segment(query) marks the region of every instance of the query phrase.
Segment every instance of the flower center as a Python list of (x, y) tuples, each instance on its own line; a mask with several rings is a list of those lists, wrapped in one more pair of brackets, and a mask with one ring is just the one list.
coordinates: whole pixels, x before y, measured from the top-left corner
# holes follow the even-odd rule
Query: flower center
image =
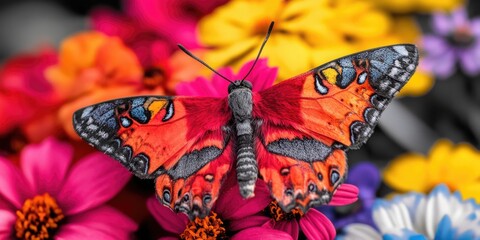
[(253, 35), (257, 35), (264, 36), (272, 20), (266, 19), (261, 19), (256, 22), (252, 30)]
[(37, 240), (48, 239), (52, 239), (54, 233), (57, 228), (60, 221), (64, 219), (64, 215), (54, 199), (47, 193), (37, 196), (32, 199), (27, 199), (21, 209), (16, 211), (17, 219), (15, 225), (16, 237), (20, 239)]
[(279, 206), (277, 201), (274, 200), (270, 202), (270, 204), (266, 207), (265, 211), (274, 221), (278, 222), (284, 220), (300, 219), (304, 214), (300, 209), (295, 208), (291, 210), (291, 211), (287, 213), (280, 208), (282, 207)]
[(211, 240), (218, 239), (226, 239), (226, 230), (223, 221), (219, 218), (218, 218), (216, 213), (212, 212), (211, 215), (206, 217), (202, 219), (197, 217), (192, 221), (189, 222), (185, 230), (180, 236), (181, 239), (189, 240), (200, 239), (207, 239)]
[(448, 38), (449, 42), (453, 45), (464, 48), (470, 47), (475, 41), (475, 37), (471, 30), (468, 26), (462, 26), (457, 28), (448, 36)]
[(149, 89), (153, 89), (159, 86), (165, 82), (166, 77), (166, 73), (163, 69), (156, 67), (149, 67), (151, 68), (147, 68), (144, 72), (143, 83), (145, 87)]

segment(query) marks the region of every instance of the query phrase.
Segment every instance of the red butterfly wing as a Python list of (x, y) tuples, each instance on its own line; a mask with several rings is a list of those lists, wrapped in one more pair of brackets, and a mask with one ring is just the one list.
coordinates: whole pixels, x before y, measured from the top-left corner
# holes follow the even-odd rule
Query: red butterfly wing
[(338, 59), (316, 68), (306, 73), (285, 81), (259, 93), (254, 95), (254, 119), (258, 121), (256, 149), (260, 174), (270, 187), (273, 195), (284, 210), (288, 211), (294, 207), (299, 207), (306, 211), (311, 206), (329, 202), (335, 190), (343, 180), (347, 172), (345, 150), (358, 148), (370, 137), (382, 111), (392, 98), (399, 91), (412, 75), (418, 62), (418, 53), (414, 45), (396, 45), (365, 51)]
[(74, 127), (80, 136), (95, 147), (116, 159), (141, 178), (156, 178), (156, 190), (161, 202), (173, 209), (185, 212), (191, 217), (208, 215), (210, 210), (218, 195), (221, 183), (232, 164), (232, 153), (229, 132), (224, 131), (231, 117), (231, 113), (226, 99), (210, 98), (146, 96), (119, 99), (97, 104), (77, 111), (74, 115)]

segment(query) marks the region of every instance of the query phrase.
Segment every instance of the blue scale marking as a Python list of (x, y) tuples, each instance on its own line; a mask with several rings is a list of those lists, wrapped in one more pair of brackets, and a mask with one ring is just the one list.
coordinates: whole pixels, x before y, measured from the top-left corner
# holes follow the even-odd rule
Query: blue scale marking
[(143, 105), (142, 107), (138, 107), (134, 108), (130, 111), (130, 114), (132, 117), (133, 118), (141, 123), (144, 123), (148, 121), (149, 120), (146, 114), (146, 112), (144, 108), (143, 109)]
[(344, 66), (341, 77), (342, 75), (341, 82), (336, 84), (339, 85), (343, 88), (347, 87), (355, 78), (356, 76), (356, 72), (354, 68), (352, 67), (351, 69), (350, 67), (346, 68)]
[(139, 98), (134, 98), (132, 102), (132, 108), (135, 108), (144, 104), (146, 99), (147, 98), (141, 97), (137, 97)]

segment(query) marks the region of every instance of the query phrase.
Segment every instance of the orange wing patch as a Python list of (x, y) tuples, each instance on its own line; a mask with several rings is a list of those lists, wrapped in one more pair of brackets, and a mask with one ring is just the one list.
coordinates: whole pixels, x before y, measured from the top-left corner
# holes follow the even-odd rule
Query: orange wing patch
[(257, 158), (260, 159), (259, 164), (259, 171), (263, 179), (267, 184), (271, 191), (272, 195), (277, 201), (284, 211), (288, 212), (295, 208), (299, 208), (305, 213), (310, 207), (328, 203), (331, 199), (334, 191), (343, 181), (347, 170), (345, 152), (341, 150), (336, 149), (323, 161), (314, 161), (310, 162), (297, 160), (293, 158), (271, 153), (259, 140), (256, 147), (257, 153)]
[(414, 45), (396, 45), (362, 52), (332, 61), (291, 79), (287, 80), (254, 95), (254, 116), (258, 123), (257, 133), (259, 138), (257, 145), (257, 158), (261, 176), (269, 185), (273, 195), (286, 212), (295, 207), (305, 210), (314, 205), (328, 203), (335, 190), (347, 175), (346, 150), (359, 148), (370, 137), (381, 113), (393, 97), (403, 86), (412, 75), (418, 62), (418, 53)]
[(74, 116), (74, 122), (75, 128), (81, 137), (94, 146), (117, 160), (138, 176), (144, 178), (157, 178), (156, 183), (157, 194), (161, 200), (174, 210), (187, 212), (190, 217), (206, 215), (217, 198), (220, 187), (224, 177), (232, 165), (230, 135), (223, 130), (231, 117), (225, 99), (211, 98), (201, 98), (148, 96), (119, 99), (97, 104), (77, 111)]

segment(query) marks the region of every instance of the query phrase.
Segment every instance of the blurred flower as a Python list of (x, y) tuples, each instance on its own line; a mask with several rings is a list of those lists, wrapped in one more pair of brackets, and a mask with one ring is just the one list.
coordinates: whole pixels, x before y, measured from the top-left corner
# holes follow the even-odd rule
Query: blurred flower
[(458, 192), (452, 195), (445, 185), (437, 185), (429, 195), (413, 193), (395, 197), (392, 201), (379, 200), (374, 204), (373, 213), (373, 218), (376, 225), (377, 229), (365, 224), (351, 224), (344, 229), (345, 235), (339, 238), (340, 239), (433, 239), (478, 239), (480, 236), (480, 206), (472, 200), (463, 201)]
[(469, 144), (462, 143), (454, 146), (449, 140), (439, 140), (432, 148), (428, 156), (414, 153), (402, 155), (391, 161), (384, 172), (384, 182), (394, 189), (401, 192), (414, 191), (427, 193), (438, 184), (443, 183), (453, 190), (458, 190), (466, 198), (474, 198), (480, 202), (480, 152)]
[(155, 0), (140, 1), (136, 0), (129, 0), (124, 2), (125, 13), (121, 13), (105, 8), (96, 8), (91, 15), (91, 21), (93, 29), (104, 33), (110, 36), (116, 36), (122, 39), (129, 48), (135, 53), (146, 73), (156, 73), (156, 81), (160, 81), (168, 94), (172, 95), (176, 84), (180, 81), (186, 81), (201, 74), (201, 70), (205, 69), (202, 65), (194, 61), (184, 53), (178, 50), (177, 44), (181, 44), (195, 53), (199, 46), (196, 28), (198, 20), (206, 14), (211, 12), (214, 8), (226, 2), (226, 0), (218, 0), (203, 2), (188, 0), (167, 0), (163, 1)]
[[(274, 200), (266, 210), (271, 219), (263, 225), (266, 227), (284, 231), (290, 234), (294, 240), (299, 239), (300, 230), (309, 239), (334, 239), (336, 234), (335, 229), (332, 223), (324, 214), (313, 208), (311, 208), (305, 213), (298, 209), (293, 209), (290, 213), (285, 213)], [(332, 201), (328, 204), (331, 206), (341, 206), (350, 204), (358, 200), (358, 188), (350, 184), (342, 184), (336, 191), (333, 196)]]
[[(351, 42), (359, 41), (368, 42), (381, 38), (388, 32), (391, 25), (391, 19), (384, 13), (375, 8), (368, 1), (338, 1), (333, 2), (324, 0), (289, 1), (275, 0), (264, 0), (262, 1), (232, 1), (216, 9), (216, 11), (200, 20), (199, 27), (200, 39), (202, 43), (211, 48), (205, 55), (205, 60), (215, 68), (222, 66), (231, 66), (238, 67), (245, 62), (255, 57), (261, 42), (264, 37), (270, 22), (275, 20), (275, 28), (264, 51), (264, 56), (268, 57), (271, 64), (279, 67), (279, 77), (283, 79), (297, 75), (319, 65), (324, 62), (353, 52), (357, 48)], [(236, 16), (242, 15), (241, 20)]]
[(164, 71), (156, 69), (148, 69), (144, 71), (140, 65), (137, 58), (133, 52), (123, 44), (119, 38), (115, 37), (110, 37), (98, 32), (85, 32), (73, 36), (67, 39), (63, 42), (60, 50), (59, 63), (51, 67), (47, 71), (47, 78), (52, 84), (64, 103), (58, 113), (59, 121), (63, 124), (64, 128), (70, 136), (77, 138), (71, 123), (71, 117), (74, 111), (82, 107), (110, 99), (138, 95), (151, 94), (164, 95), (163, 81)]
[[(228, 234), (234, 234), (234, 238), (242, 239), (253, 231), (251, 228), (259, 227), (269, 219), (262, 214), (263, 209), (268, 205), (271, 200), (269, 191), (263, 181), (258, 180), (255, 189), (255, 198), (244, 199), (240, 194), (238, 185), (235, 174), (230, 173), (222, 187), (220, 194), (212, 210), (212, 214), (204, 219), (197, 218), (190, 222), (188, 218), (184, 213), (175, 213), (169, 208), (164, 206), (155, 198), (150, 198), (147, 202), (147, 206), (150, 211), (159, 224), (163, 232), (163, 236), (169, 236), (178, 238), (182, 234), (184, 239), (197, 239), (209, 237), (224, 237)], [(265, 228), (265, 235), (261, 237), (270, 236), (282, 236), (283, 233), (279, 233), (276, 231), (268, 231)], [(210, 229), (210, 235), (202, 236), (206, 231), (206, 229)]]
[(423, 68), (441, 77), (448, 77), (454, 73), (457, 61), (459, 62), (460, 67), (466, 74), (474, 76), (480, 72), (480, 18), (469, 20), (466, 12), (464, 8), (459, 8), (450, 15), (442, 13), (436, 13), (433, 17), (433, 34), (427, 34), (423, 36), (423, 48), (425, 52), (425, 56), (423, 60)]
[(324, 206), (317, 208), (329, 218), (337, 229), (341, 229), (345, 226), (352, 223), (364, 223), (373, 226), (373, 220), (371, 214), (373, 204), (376, 198), (376, 194), (381, 182), (380, 172), (376, 166), (368, 162), (362, 162), (350, 168), (346, 183), (352, 184), (359, 188), (358, 201), (349, 205), (336, 207), (328, 206)]
[(116, 36), (122, 39), (125, 44), (133, 50), (144, 68), (153, 67), (161, 62), (173, 53), (177, 48), (174, 42), (170, 42), (163, 36), (156, 31), (156, 29), (152, 29), (141, 23), (140, 19), (116, 12), (107, 8), (96, 8), (91, 15), (91, 23), (94, 30), (104, 33), (110, 36)]
[(21, 128), (22, 132), (27, 135), (27, 140), (36, 141), (56, 131), (55, 122), (51, 122), (52, 112), (58, 101), (53, 88), (44, 75), (44, 70), (57, 62), (57, 56), (55, 52), (49, 49), (44, 49), (34, 53), (19, 55), (7, 60), (0, 70), (0, 117), (0, 134), (5, 134), (16, 128)]
[[(237, 69), (245, 62), (255, 57), (261, 42), (265, 35), (269, 23), (275, 20), (275, 26), (269, 41), (262, 54), (267, 57), (272, 65), (279, 67), (279, 81), (298, 75), (322, 64), (352, 53), (369, 49), (397, 43), (416, 43), (421, 33), (413, 17), (392, 17), (377, 7), (369, 1), (345, 0), (330, 1), (324, 0), (289, 1), (275, 0), (263, 0), (259, 1), (232, 1), (222, 6), (218, 7), (216, 11), (200, 20), (199, 27), (200, 39), (208, 48), (203, 59), (215, 68), (226, 66), (231, 66)], [(434, 80), (420, 69), (402, 90), (400, 94), (417, 96), (422, 95), (430, 89)], [(237, 19), (238, 14), (245, 17)]]
[(212, 0), (208, 1), (186, 0), (126, 0), (125, 5), (126, 14), (136, 19), (144, 26), (155, 31), (167, 39), (170, 43), (177, 44), (179, 43), (188, 48), (194, 48), (199, 46), (196, 28), (198, 22), (202, 17), (211, 12), (217, 7), (228, 1), (226, 0)]
[(48, 138), (39, 144), (29, 145), (21, 152), (20, 162), (21, 170), (14, 166), (10, 160), (0, 157), (0, 170), (3, 174), (0, 178), (0, 214), (2, 221), (0, 225), (0, 239), (52, 239), (53, 236), (60, 239), (84, 238), (105, 239), (128, 239), (130, 235), (136, 228), (136, 224), (122, 213), (104, 204), (110, 199), (117, 194), (130, 178), (130, 173), (120, 165), (105, 155), (98, 153), (88, 155), (72, 166), (73, 150), (70, 145), (58, 141), (52, 138)]
[(466, 1), (462, 0), (445, 0), (441, 1), (431, 0), (375, 0), (373, 1), (381, 7), (386, 9), (389, 11), (396, 13), (404, 13), (419, 12), (426, 13), (434, 11), (448, 11), (452, 10), (460, 5)]
[[(214, 74), (211, 81), (210, 81), (203, 77), (199, 77), (191, 82), (182, 82), (177, 85), (176, 89), (177, 95), (194, 96), (226, 97), (228, 94), (228, 87), (230, 83), (218, 75)], [(250, 81), (252, 84), (253, 91), (259, 91), (267, 88), (271, 86), (276, 78), (278, 70), (278, 68), (272, 68), (267, 65), (267, 59), (259, 59), (252, 71), (249, 75), (246, 80)], [(253, 60), (243, 65), (237, 74), (234, 74), (231, 68), (223, 68), (218, 70), (218, 72), (231, 81), (242, 80), (252, 67), (254, 62)]]

